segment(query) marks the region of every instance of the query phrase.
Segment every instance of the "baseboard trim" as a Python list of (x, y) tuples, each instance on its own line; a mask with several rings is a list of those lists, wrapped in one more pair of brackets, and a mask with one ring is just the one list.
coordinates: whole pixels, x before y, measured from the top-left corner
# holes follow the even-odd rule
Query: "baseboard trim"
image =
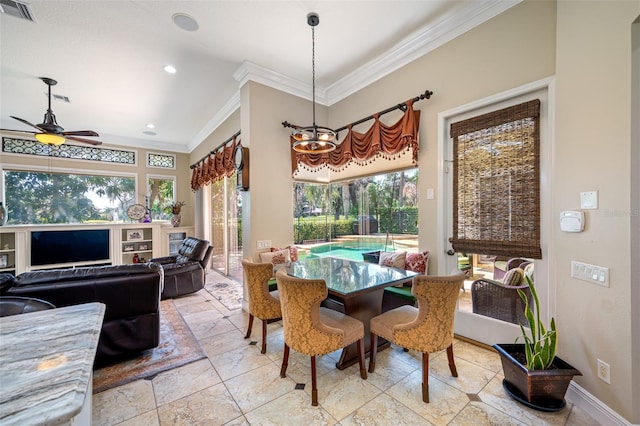
[(629, 422), (601, 401), (597, 399), (574, 381), (572, 380), (566, 394), (566, 399), (585, 412), (600, 424), (605, 425), (633, 426), (633, 424)]

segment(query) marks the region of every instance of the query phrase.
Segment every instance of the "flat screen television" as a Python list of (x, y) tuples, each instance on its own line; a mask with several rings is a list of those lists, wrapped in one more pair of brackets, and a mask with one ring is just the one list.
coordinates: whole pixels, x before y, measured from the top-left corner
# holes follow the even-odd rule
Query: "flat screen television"
[(35, 231), (31, 232), (31, 264), (32, 266), (106, 260), (110, 259), (110, 233), (109, 229), (71, 230), (49, 231)]

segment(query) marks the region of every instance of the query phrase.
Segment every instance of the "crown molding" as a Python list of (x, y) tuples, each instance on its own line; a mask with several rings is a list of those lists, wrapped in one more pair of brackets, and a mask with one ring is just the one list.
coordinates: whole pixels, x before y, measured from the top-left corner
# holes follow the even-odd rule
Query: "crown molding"
[[(330, 106), (340, 101), (459, 36), (516, 5), (524, 0), (486, 0), (469, 2), (464, 9), (459, 9), (444, 16), (437, 23), (426, 26), (407, 37), (384, 54), (365, 64), (346, 76), (327, 87), (316, 87), (316, 103), (325, 106)], [(313, 99), (312, 85), (289, 77), (249, 61), (244, 61), (233, 75), (240, 88), (250, 80), (310, 101)], [(239, 89), (221, 110), (194, 138), (189, 144), (188, 153), (194, 149), (240, 106)]]
[[(327, 87), (316, 87), (316, 102), (325, 106), (329, 106), (345, 98), (437, 48), (521, 2), (523, 0), (488, 0), (469, 2), (465, 9), (452, 12), (445, 16), (437, 24), (427, 26), (415, 32), (389, 50), (384, 54), (365, 64), (343, 78)], [(312, 86), (245, 60), (233, 75), (240, 87), (250, 80), (308, 100), (312, 100)]]
[[(240, 66), (233, 76), (239, 83), (240, 88), (249, 81), (253, 81), (304, 99), (312, 100), (312, 85), (292, 78), (284, 74), (276, 72), (249, 61), (244, 61)], [(325, 91), (316, 86), (316, 103), (326, 106), (326, 102)]]
[(336, 103), (430, 52), (512, 7), (523, 0), (489, 0), (481, 2), (470, 2), (464, 10), (458, 10), (447, 15), (434, 25), (425, 26), (400, 42), (384, 54), (365, 64), (353, 72), (326, 88), (327, 100), (329, 105)]
[(231, 115), (238, 109), (240, 108), (240, 92), (238, 89), (218, 112), (194, 137), (189, 143), (187, 147), (187, 152), (191, 152), (200, 144), (224, 122)]

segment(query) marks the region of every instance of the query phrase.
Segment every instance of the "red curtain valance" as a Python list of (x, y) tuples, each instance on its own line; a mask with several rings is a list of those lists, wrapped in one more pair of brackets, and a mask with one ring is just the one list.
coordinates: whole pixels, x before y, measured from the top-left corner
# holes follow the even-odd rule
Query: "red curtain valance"
[(236, 171), (233, 159), (233, 155), (235, 148), (241, 144), (241, 140), (234, 136), (230, 144), (222, 146), (198, 162), (192, 167), (191, 188), (194, 192), (201, 188), (222, 178), (232, 176)]
[[(360, 133), (353, 131), (352, 126), (348, 126), (348, 133), (334, 151), (321, 154), (310, 154), (298, 153), (291, 148), (292, 172), (294, 176), (300, 167), (309, 170), (317, 170), (326, 167), (335, 172), (341, 171), (352, 163), (363, 165), (370, 163), (379, 157), (393, 159), (398, 154), (405, 150), (412, 150), (413, 163), (417, 165), (418, 151), (418, 134), (420, 111), (414, 111), (413, 107), (414, 99), (410, 99), (405, 104), (407, 108), (402, 118), (392, 125), (388, 126), (381, 122), (378, 114), (374, 114), (374, 122), (371, 128), (365, 133)], [(294, 141), (291, 136), (291, 147)]]

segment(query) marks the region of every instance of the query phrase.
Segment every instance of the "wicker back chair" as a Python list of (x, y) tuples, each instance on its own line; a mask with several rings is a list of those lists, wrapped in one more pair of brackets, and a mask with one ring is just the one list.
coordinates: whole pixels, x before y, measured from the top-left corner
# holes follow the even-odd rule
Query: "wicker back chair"
[(527, 296), (530, 305), (533, 306), (533, 300), (528, 284), (515, 286), (505, 285), (501, 282), (488, 279), (478, 279), (473, 282), (471, 286), (472, 306), (472, 312), (477, 314), (494, 318), (516, 324), (529, 325), (524, 313), (525, 305), (517, 291), (519, 289), (524, 291)]
[[(526, 265), (530, 264), (532, 262), (530, 260), (522, 258), (510, 258), (505, 261), (501, 260), (503, 258), (497, 257), (494, 263), (494, 280), (499, 280), (503, 278), (509, 270), (518, 267), (524, 269)], [(504, 262), (504, 265), (500, 264)]]

